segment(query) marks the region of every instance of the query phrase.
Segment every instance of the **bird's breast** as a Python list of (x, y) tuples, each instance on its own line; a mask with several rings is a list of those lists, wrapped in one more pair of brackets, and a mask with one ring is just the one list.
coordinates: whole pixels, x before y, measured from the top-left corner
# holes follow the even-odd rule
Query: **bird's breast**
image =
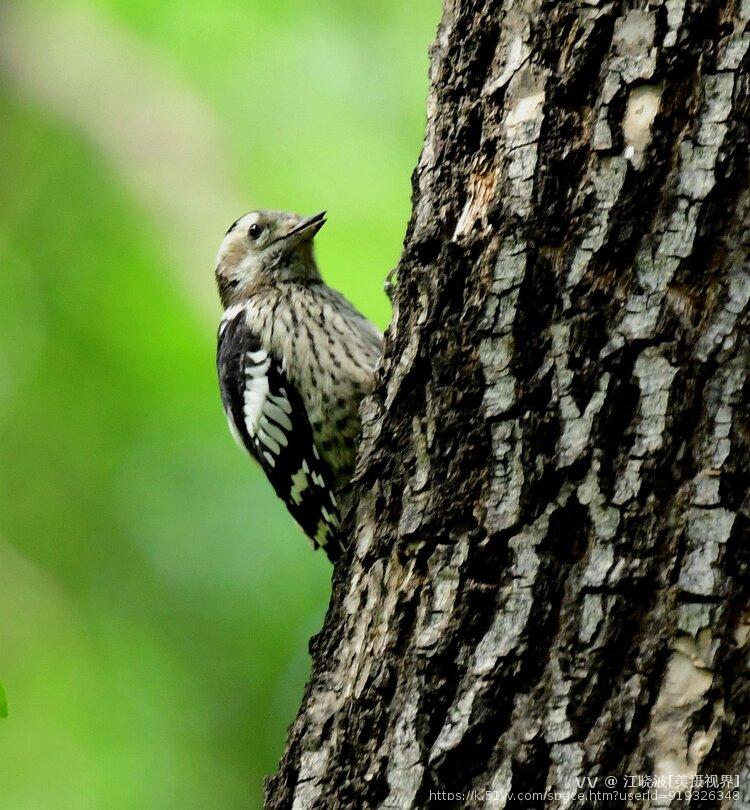
[(372, 390), (376, 357), (358, 337), (355, 327), (340, 313), (318, 300), (280, 296), (274, 299), (252, 302), (248, 307), (248, 323), (270, 353), (281, 359), (286, 375), (304, 402), (318, 452), (331, 469), (337, 489), (346, 486), (352, 474), (355, 460), (356, 442), (360, 429), (359, 406), (362, 397)]

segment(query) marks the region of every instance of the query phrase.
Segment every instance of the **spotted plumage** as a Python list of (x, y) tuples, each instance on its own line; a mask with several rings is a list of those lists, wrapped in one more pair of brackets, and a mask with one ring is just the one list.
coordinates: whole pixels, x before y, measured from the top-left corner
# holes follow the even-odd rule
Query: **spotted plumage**
[(217, 282), (225, 310), (219, 330), (217, 361), (222, 398), (233, 436), (260, 464), (275, 490), (306, 534), (334, 560), (340, 551), (336, 535), (342, 502), (346, 500), (356, 454), (356, 442), (360, 429), (359, 404), (363, 395), (372, 389), (374, 369), (381, 352), (382, 338), (378, 330), (341, 295), (322, 281), (312, 254), (312, 238), (324, 222), (322, 214), (305, 220), (282, 212), (259, 211), (246, 215), (233, 224), (222, 243), (217, 262)]

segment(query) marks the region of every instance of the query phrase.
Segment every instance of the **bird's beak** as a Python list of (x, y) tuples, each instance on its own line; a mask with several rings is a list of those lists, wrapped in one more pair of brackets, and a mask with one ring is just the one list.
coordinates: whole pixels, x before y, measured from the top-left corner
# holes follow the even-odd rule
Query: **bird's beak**
[(326, 210), (313, 215), (302, 220), (284, 236), (285, 239), (297, 235), (304, 234), (311, 239), (322, 227), (325, 223)]

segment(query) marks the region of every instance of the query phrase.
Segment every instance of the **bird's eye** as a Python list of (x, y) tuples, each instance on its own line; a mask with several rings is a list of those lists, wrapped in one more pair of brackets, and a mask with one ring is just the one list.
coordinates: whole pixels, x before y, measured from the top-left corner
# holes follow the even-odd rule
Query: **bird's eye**
[(248, 234), (251, 239), (257, 240), (263, 232), (263, 227), (255, 222), (254, 224), (250, 225), (248, 229)]

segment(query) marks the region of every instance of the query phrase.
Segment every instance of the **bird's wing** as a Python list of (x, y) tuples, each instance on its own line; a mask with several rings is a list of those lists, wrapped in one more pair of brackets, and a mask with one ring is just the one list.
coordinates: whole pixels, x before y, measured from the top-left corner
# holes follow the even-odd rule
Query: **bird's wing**
[(324, 547), (329, 557), (335, 560), (340, 550), (334, 541), (339, 523), (338, 507), (331, 483), (331, 473), (320, 457), (314, 443), (313, 434), (302, 398), (290, 383), (281, 360), (269, 354), (247, 324), (245, 309), (226, 316), (220, 328), (218, 341), (217, 364), (223, 403), (232, 432), (236, 439), (260, 464), (277, 494), (285, 503), (294, 518), (317, 547)]

